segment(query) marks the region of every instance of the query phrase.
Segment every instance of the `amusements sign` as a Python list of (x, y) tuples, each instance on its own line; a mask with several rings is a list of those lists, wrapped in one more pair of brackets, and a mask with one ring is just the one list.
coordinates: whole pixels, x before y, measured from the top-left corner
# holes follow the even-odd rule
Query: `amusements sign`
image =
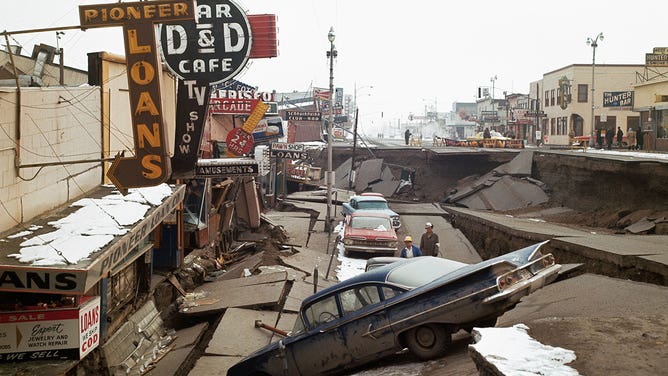
[(107, 176), (122, 193), (126, 194), (128, 188), (160, 185), (171, 176), (171, 163), (167, 146), (167, 135), (163, 119), (162, 102), (160, 90), (160, 76), (162, 71), (158, 56), (154, 28), (155, 23), (189, 20), (194, 23), (194, 1), (162, 1), (117, 3), (79, 6), (81, 28), (122, 26), (125, 46), (127, 74), (134, 141), (134, 157), (128, 157), (118, 154), (107, 172)]
[(100, 344), (100, 297), (94, 297), (78, 308), (47, 309), (10, 312), (0, 314), (0, 362), (9, 362), (43, 360), (70, 359), (82, 359)]

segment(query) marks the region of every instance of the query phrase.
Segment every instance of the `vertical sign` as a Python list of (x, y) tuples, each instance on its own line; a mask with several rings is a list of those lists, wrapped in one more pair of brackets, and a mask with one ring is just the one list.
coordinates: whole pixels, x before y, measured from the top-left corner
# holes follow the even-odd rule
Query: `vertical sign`
[(194, 177), (205, 120), (207, 105), (210, 99), (211, 92), (211, 88), (208, 84), (195, 80), (178, 80), (177, 103), (174, 154), (171, 160), (172, 168), (172, 178), (190, 178)]
[(160, 185), (167, 180), (171, 173), (171, 165), (167, 148), (167, 136), (163, 120), (160, 86), (161, 67), (158, 56), (154, 28), (155, 23), (195, 19), (193, 1), (162, 1), (117, 3), (79, 6), (81, 28), (123, 26), (128, 82), (134, 141), (135, 157), (125, 157), (121, 154), (117, 155), (106, 175), (122, 193), (126, 194), (128, 188)]
[(244, 68), (251, 53), (252, 41), (250, 24), (244, 10), (231, 0), (197, 0), (197, 22), (190, 20), (177, 23), (162, 24), (159, 30), (161, 52), (169, 69), (184, 82), (179, 84), (177, 107), (177, 124), (175, 132), (175, 147), (173, 161), (174, 177), (184, 178), (193, 177), (204, 126), (204, 116), (207, 112), (211, 90), (210, 85), (221, 83), (233, 78)]

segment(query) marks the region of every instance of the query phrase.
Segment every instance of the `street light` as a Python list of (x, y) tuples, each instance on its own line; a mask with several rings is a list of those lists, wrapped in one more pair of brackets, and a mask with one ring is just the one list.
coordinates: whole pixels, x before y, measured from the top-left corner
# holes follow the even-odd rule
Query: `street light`
[(495, 82), (498, 78), (496, 75), (490, 78), (490, 82), (492, 82), (492, 101), (491, 99), (493, 117), (492, 118), (492, 128), (493, 130), (495, 126), (496, 116), (497, 116), (495, 112), (495, 102), (494, 104), (495, 98), (494, 100)]
[[(352, 184), (354, 180), (354, 176), (355, 172), (354, 170), (356, 151), (357, 138), (358, 120), (359, 110), (358, 112), (357, 97), (357, 91), (358, 89), (355, 81), (354, 88), (354, 94), (355, 120), (353, 130), (353, 145), (351, 163), (348, 180), (348, 190), (352, 190)], [(369, 88), (373, 89), (372, 85), (367, 86), (363, 86), (359, 88), (360, 90), (365, 88)]]
[(587, 37), (586, 43), (592, 47), (592, 73), (591, 96), (591, 138), (590, 145), (594, 145), (597, 140), (595, 138), (595, 116), (594, 112), (595, 108), (595, 102), (594, 98), (595, 90), (595, 52), (598, 45), (598, 40), (603, 41), (604, 37), (601, 31), (594, 39)]
[(331, 217), (332, 207), (332, 187), (334, 178), (332, 168), (332, 137), (333, 115), (333, 99), (334, 95), (333, 78), (333, 60), (337, 55), (334, 45), (335, 35), (333, 27), (330, 27), (328, 35), (328, 39), (330, 43), (330, 50), (326, 53), (330, 63), (329, 72), (329, 112), (327, 130), (327, 170), (326, 174), (327, 192), (327, 207), (325, 225), (325, 230), (330, 233), (332, 229)]

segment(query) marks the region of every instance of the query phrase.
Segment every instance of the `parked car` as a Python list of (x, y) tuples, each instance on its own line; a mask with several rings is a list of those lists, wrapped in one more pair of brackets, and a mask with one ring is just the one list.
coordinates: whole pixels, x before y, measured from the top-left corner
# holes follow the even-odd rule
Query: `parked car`
[(561, 268), (552, 255), (540, 252), (545, 242), (537, 244), (476, 264), (445, 268), (443, 262), (450, 261), (432, 257), (418, 257), (392, 263), (361, 274), (314, 294), (303, 301), (294, 328), (288, 336), (251, 354), (229, 369), (227, 375), (308, 375), (340, 373), (407, 348), (418, 357), (425, 360), (443, 356), (450, 346), (452, 334), (461, 328), (471, 331), (474, 326), (494, 326), (498, 317), (515, 306), (521, 298), (552, 282)]
[(392, 219), (392, 223), (395, 230), (401, 227), (400, 216), (389, 208), (388, 203), (384, 196), (380, 193), (366, 192), (359, 195), (351, 196), (348, 202), (342, 204), (342, 212), (344, 216), (351, 214), (357, 211), (374, 211), (386, 213)]
[[(395, 262), (402, 262), (409, 259), (398, 257), (386, 257), (382, 256), (380, 257), (373, 257), (367, 260), (365, 267), (365, 271), (369, 271)], [(453, 271), (459, 268), (469, 265), (469, 264), (464, 263), (453, 260), (445, 259), (440, 259), (439, 263), (443, 266), (443, 273)]]
[(359, 211), (351, 214), (346, 217), (342, 240), (344, 247), (344, 254), (347, 255), (351, 252), (372, 254), (393, 255), (397, 249), (397, 235), (392, 225), (390, 217), (386, 214), (381, 212), (365, 211)]

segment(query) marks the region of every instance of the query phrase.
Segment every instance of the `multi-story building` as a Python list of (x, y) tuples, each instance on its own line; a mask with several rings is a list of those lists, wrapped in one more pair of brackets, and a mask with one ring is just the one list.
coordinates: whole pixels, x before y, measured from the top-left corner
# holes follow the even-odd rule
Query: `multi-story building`
[(644, 69), (644, 65), (616, 65), (612, 64), (596, 65), (594, 71), (594, 87), (592, 103), (592, 65), (574, 64), (544, 74), (542, 79), (530, 84), (530, 95), (533, 105), (530, 113), (539, 120), (539, 128), (545, 144), (568, 145), (570, 137), (593, 135), (597, 133), (615, 132), (619, 126), (625, 132), (629, 128), (638, 126), (640, 118), (633, 110), (633, 104), (614, 105), (610, 98), (621, 92), (632, 91), (636, 78), (636, 74)]

